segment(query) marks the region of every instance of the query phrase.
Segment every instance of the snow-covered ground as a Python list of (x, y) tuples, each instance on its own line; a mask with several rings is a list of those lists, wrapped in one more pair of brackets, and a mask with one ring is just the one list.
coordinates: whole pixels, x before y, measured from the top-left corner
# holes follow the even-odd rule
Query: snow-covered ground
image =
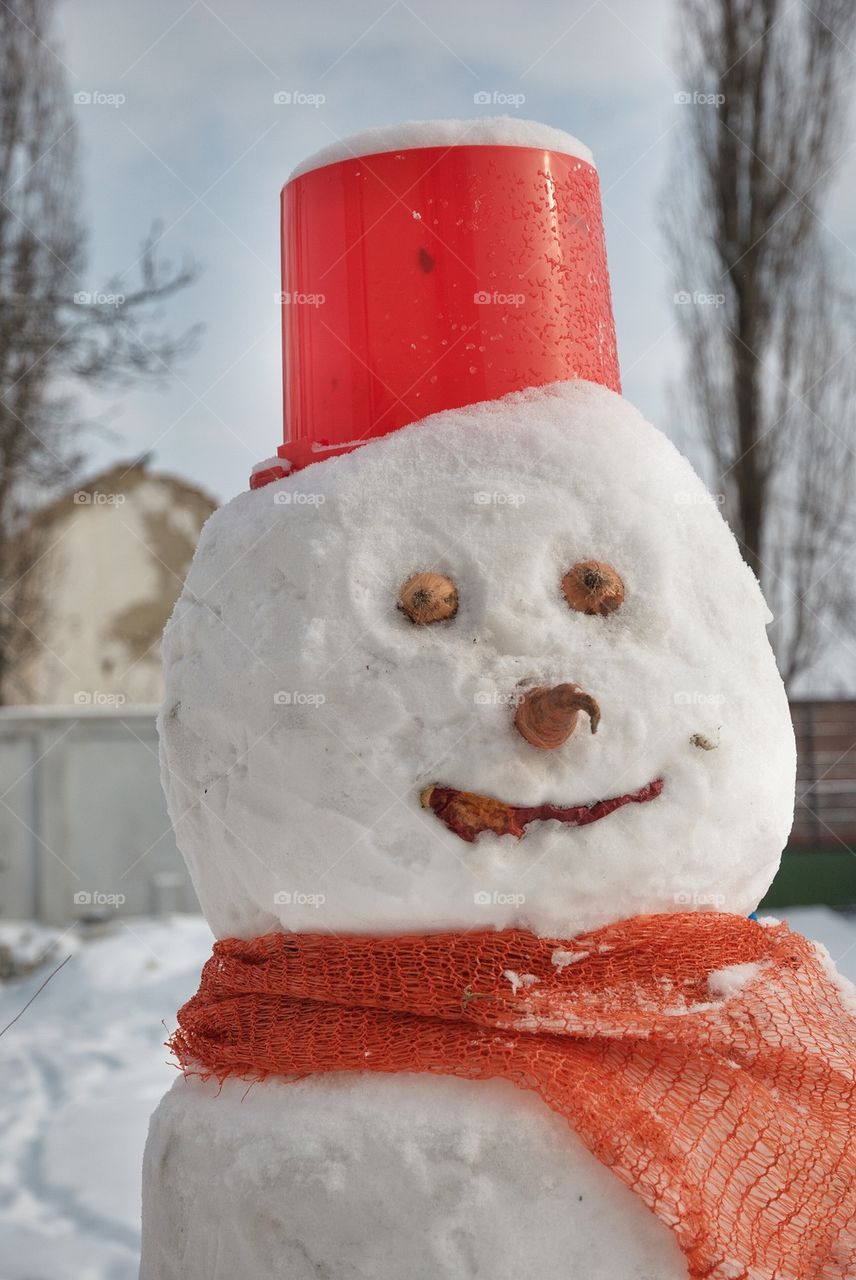
[(166, 920), (135, 919), (114, 924), (109, 933), (82, 942), (74, 932), (58, 940), (55, 959), (33, 974), (0, 987), (0, 1028), (16, 1015), (55, 965), (72, 951), (72, 957), (0, 1040), (0, 1068), (3, 1084), (0, 1106), (0, 1280), (133, 1280), (139, 1266), (140, 1166), (149, 1114), (175, 1075), (164, 1043), (179, 1004), (197, 987), (200, 968), (210, 951), (212, 937), (203, 918), (190, 916)]
[[(136, 919), (114, 924), (108, 933), (83, 941), (74, 933), (57, 938), (54, 957), (31, 975), (0, 985), (0, 1028), (21, 1014), (0, 1040), (0, 1068), (3, 1084), (0, 1112), (0, 1280), (134, 1280), (138, 1265), (140, 1167), (148, 1117), (175, 1074), (163, 1044), (179, 1004), (196, 989), (199, 971), (210, 950), (211, 934), (201, 917), (179, 917), (168, 921)], [(842, 972), (856, 982), (856, 919), (815, 907), (785, 913), (794, 928), (825, 943)], [(51, 935), (33, 927), (17, 947), (19, 953), (43, 950)], [(56, 964), (71, 952), (71, 958), (22, 1014), (23, 1008)]]

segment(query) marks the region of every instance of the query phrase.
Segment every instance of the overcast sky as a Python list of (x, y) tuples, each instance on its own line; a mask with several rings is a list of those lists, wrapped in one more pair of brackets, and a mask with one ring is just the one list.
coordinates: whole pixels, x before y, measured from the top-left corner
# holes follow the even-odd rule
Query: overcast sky
[[(170, 311), (176, 325), (203, 320), (207, 326), (197, 354), (177, 369), (164, 388), (112, 394), (91, 402), (110, 432), (93, 442), (92, 468), (152, 449), (157, 468), (188, 476), (223, 500), (246, 487), (251, 464), (272, 454), (281, 439), (278, 289), (278, 193), (291, 168), (308, 153), (366, 127), (401, 120), (493, 114), (496, 108), (473, 105), (479, 91), (525, 95), (517, 114), (563, 128), (591, 146), (600, 174), (625, 395), (686, 447), (671, 393), (679, 361), (673, 291), (695, 284), (671, 279), (660, 227), (668, 170), (689, 107), (674, 102), (681, 85), (673, 67), (678, 3), (667, 0), (546, 0), (528, 5), (481, 0), (353, 0), (349, 3), (246, 0), (146, 0), (145, 4), (99, 0), (59, 0), (61, 50), (73, 92), (124, 95), (122, 105), (82, 104), (75, 108), (82, 140), (82, 203), (91, 232), (90, 287), (123, 270), (131, 284), (142, 236), (156, 217), (164, 223), (163, 251), (174, 260), (193, 253), (205, 273)], [(839, 251), (856, 270), (856, 152), (849, 150), (840, 161), (828, 221)], [(276, 105), (274, 95), (284, 89), (325, 96), (323, 106)]]

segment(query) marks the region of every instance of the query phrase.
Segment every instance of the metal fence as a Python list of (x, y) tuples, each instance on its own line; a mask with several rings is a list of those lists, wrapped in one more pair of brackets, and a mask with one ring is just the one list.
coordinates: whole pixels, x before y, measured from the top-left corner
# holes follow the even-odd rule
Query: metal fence
[(199, 909), (174, 838), (160, 786), (154, 709), (150, 707), (42, 709), (29, 707), (0, 709), (0, 918), (37, 919), (48, 924), (65, 925), (74, 921)]
[(856, 849), (856, 700), (843, 699), (793, 701), (791, 707), (797, 741), (798, 762), (795, 818), (790, 847), (798, 848)]

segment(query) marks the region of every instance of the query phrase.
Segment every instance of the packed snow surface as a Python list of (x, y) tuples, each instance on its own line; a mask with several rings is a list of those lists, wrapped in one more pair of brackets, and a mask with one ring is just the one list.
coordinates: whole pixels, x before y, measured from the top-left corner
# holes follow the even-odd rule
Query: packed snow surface
[[(204, 911), (216, 935), (250, 937), (279, 928), (367, 933), (520, 926), (557, 940), (634, 914), (680, 910), (752, 911), (772, 880), (792, 819), (795, 752), (787, 701), (766, 635), (767, 607), (713, 499), (676, 448), (621, 397), (595, 384), (570, 381), (437, 415), (232, 501), (209, 520), (164, 640), (166, 698), (161, 719), (162, 771), (172, 819)], [(582, 805), (635, 791), (663, 778), (662, 794), (581, 827), (534, 821), (521, 840), (484, 831), (469, 845), (420, 804), (421, 791), (434, 783), (519, 806)], [(583, 722), (569, 742), (553, 752), (533, 748), (514, 728), (515, 703), (528, 687), (572, 682), (597, 699), (603, 716), (595, 736)], [(562, 576), (576, 563), (591, 559), (611, 564), (625, 582), (625, 603), (607, 618), (572, 611), (561, 593)], [(415, 627), (397, 606), (399, 587), (419, 571), (436, 571), (454, 580), (460, 599), (456, 617), (441, 623)], [(699, 735), (719, 745), (704, 751), (694, 741)]]
[[(135, 1280), (139, 1264), (140, 1171), (148, 1118), (177, 1073), (163, 1042), (174, 1025), (176, 1009), (198, 985), (199, 971), (213, 940), (201, 916), (162, 921), (129, 919), (102, 936), (81, 942), (77, 930), (49, 932), (37, 926), (4, 927), (2, 940), (22, 964), (33, 963), (34, 939), (40, 939), (47, 962), (28, 976), (0, 986), (0, 1028), (21, 1015), (0, 1039), (0, 1073), (4, 1082), (0, 1107), (0, 1280)], [(72, 956), (25, 1011), (21, 1011), (51, 971), (68, 955)]]
[[(76, 935), (58, 937), (50, 964), (24, 978), (0, 986), (0, 1027), (18, 1014), (56, 962), (71, 952), (73, 957), (0, 1040), (0, 1063), (4, 1084), (0, 1108), (0, 1277), (4, 1280), (136, 1280), (139, 1257), (140, 1171), (148, 1118), (177, 1075), (162, 1041), (175, 1025), (175, 1011), (195, 988), (213, 938), (201, 917), (183, 917), (171, 921), (129, 920), (103, 936), (78, 944)], [(454, 1143), (453, 1162), (467, 1170), (489, 1143), (506, 1152), (524, 1129), (543, 1138), (546, 1154), (535, 1175), (550, 1204), (557, 1205), (549, 1183), (585, 1195), (574, 1147), (553, 1117), (522, 1092), (491, 1085), (487, 1114), (477, 1109), (478, 1093), (453, 1094), (444, 1080), (427, 1081), (447, 1117), (458, 1115), (461, 1129)], [(247, 1151), (246, 1178), (251, 1181), (278, 1168), (271, 1131), (286, 1125), (283, 1086), (255, 1086), (242, 1104), (243, 1091), (231, 1086), (218, 1101), (187, 1091), (188, 1105), (210, 1131), (218, 1125), (224, 1143), (244, 1122), (257, 1133), (265, 1116), (269, 1122), (256, 1158)], [(793, 928), (825, 943), (842, 973), (856, 979), (856, 920), (818, 908), (782, 912)], [(366, 1163), (357, 1164), (343, 1137), (336, 1145), (328, 1131), (332, 1151), (318, 1189), (321, 1198), (335, 1203), (337, 1186), (356, 1175), (366, 1180)], [(483, 1221), (490, 1212), (491, 1181), (476, 1167), (456, 1222), (447, 1203), (450, 1257), (469, 1210)], [(408, 1179), (405, 1194), (413, 1205), (416, 1185), (428, 1185), (428, 1173), (421, 1169), (414, 1144), (399, 1159)], [(543, 1214), (536, 1210), (519, 1228), (537, 1260)], [(387, 1101), (403, 1096), (412, 1082), (390, 1077)], [(384, 1136), (389, 1128), (376, 1089), (370, 1105)], [(649, 1215), (631, 1200), (631, 1221), (647, 1228)], [(43, 930), (21, 929), (23, 951), (29, 963), (33, 935)], [(347, 1104), (348, 1085), (334, 1091), (339, 1112)], [(594, 1253), (600, 1235), (582, 1228)], [(556, 1280), (577, 1280), (565, 1270), (556, 1273)], [(601, 1228), (601, 1237), (615, 1231), (614, 1221)], [(169, 1093), (167, 1105), (175, 1109), (178, 1093)], [(213, 1170), (204, 1170), (204, 1185), (210, 1185)], [(281, 1101), (279, 1121), (269, 1120)], [(182, 1124), (182, 1141), (189, 1141), (187, 1125)], [(523, 1267), (514, 1279), (534, 1273)], [(414, 1103), (401, 1099), (411, 1115)]]
[(341, 1076), (286, 1083), (275, 1080), (249, 1090), (241, 1081), (227, 1081), (217, 1097), (217, 1083), (179, 1080), (154, 1116), (144, 1172), (143, 1280), (232, 1280), (236, 1277), (349, 1280), (455, 1280), (539, 1278), (553, 1280), (686, 1280), (686, 1265), (671, 1234), (613, 1174), (595, 1160), (566, 1125), (539, 1100), (501, 1081), (477, 1082), (430, 1076)]
[(402, 150), (441, 146), (485, 145), (526, 147), (556, 151), (593, 164), (592, 154), (588, 147), (570, 134), (548, 125), (515, 117), (502, 116), (467, 119), (446, 119), (430, 121), (410, 121), (372, 129), (338, 140), (306, 158), (290, 174), (289, 181), (308, 171), (351, 158)]

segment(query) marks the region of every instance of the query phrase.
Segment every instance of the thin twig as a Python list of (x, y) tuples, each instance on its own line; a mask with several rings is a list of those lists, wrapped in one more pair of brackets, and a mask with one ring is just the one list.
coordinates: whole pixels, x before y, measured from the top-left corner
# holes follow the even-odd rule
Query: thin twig
[(19, 1012), (7, 1025), (0, 1030), (0, 1036), (4, 1035), (22, 1016), (56, 974), (57, 974), (72, 957), (70, 953), (46, 978)]

